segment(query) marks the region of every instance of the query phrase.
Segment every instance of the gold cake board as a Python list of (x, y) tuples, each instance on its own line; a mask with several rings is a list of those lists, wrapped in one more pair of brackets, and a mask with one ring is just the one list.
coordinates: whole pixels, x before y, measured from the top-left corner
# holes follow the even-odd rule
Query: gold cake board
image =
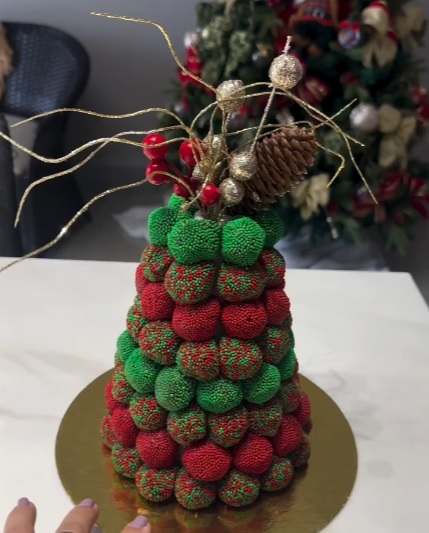
[(117, 533), (138, 514), (147, 515), (153, 526), (153, 533), (180, 533), (196, 531), (203, 533), (225, 533), (239, 530), (243, 533), (317, 533), (333, 520), (347, 502), (355, 481), (357, 470), (357, 452), (353, 433), (341, 410), (329, 396), (312, 382), (301, 376), (302, 388), (309, 394), (313, 407), (311, 441), (312, 453), (308, 467), (297, 473), (290, 489), (275, 494), (263, 494), (253, 506), (234, 511), (220, 503), (207, 510), (196, 512), (186, 511), (176, 503), (149, 505), (140, 498), (131, 480), (124, 480), (114, 472), (109, 453), (101, 443), (100, 430), (102, 418), (105, 413), (104, 390), (113, 371), (109, 371), (95, 380), (78, 395), (67, 410), (59, 429), (56, 444), (56, 459), (59, 475), (66, 491), (75, 504), (88, 496), (96, 501), (101, 511), (98, 526), (108, 533)]

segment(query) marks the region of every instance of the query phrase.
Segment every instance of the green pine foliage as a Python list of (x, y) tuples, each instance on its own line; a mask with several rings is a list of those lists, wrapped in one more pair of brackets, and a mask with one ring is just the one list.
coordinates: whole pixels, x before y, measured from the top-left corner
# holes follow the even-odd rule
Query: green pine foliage
[[(353, 127), (350, 118), (352, 107), (335, 118), (338, 125), (349, 135), (357, 139), (364, 147), (353, 144), (353, 154), (370, 186), (379, 200), (379, 206), (373, 203), (350, 160), (346, 146), (341, 137), (329, 127), (318, 128), (318, 142), (330, 150), (342, 154), (347, 160), (345, 167), (330, 189), (329, 204), (320, 208), (309, 220), (302, 218), (300, 209), (289, 196), (282, 198), (277, 206), (289, 234), (296, 234), (309, 227), (314, 238), (338, 236), (349, 241), (358, 241), (367, 229), (375, 226), (383, 237), (387, 248), (404, 253), (412, 225), (426, 216), (429, 198), (426, 187), (429, 176), (429, 165), (406, 158), (405, 164), (398, 157), (388, 168), (379, 165), (380, 144), (384, 136), (378, 129), (366, 134)], [(422, 102), (416, 102), (415, 94), (423, 66), (414, 56), (414, 51), (399, 41), (396, 57), (382, 68), (375, 63), (368, 69), (363, 63), (365, 47), (371, 38), (371, 33), (362, 24), (362, 10), (371, 5), (369, 0), (339, 0), (341, 11), (348, 1), (346, 20), (360, 24), (361, 40), (357, 45), (347, 49), (334, 39), (320, 58), (304, 52), (302, 59), (306, 72), (304, 81), (312, 78), (322, 83), (328, 94), (317, 106), (328, 116), (332, 116), (355, 99), (357, 104), (371, 104), (377, 109), (386, 104), (398, 109), (403, 117), (412, 116), (417, 118), (417, 128), (408, 148), (408, 154), (424, 134), (424, 120), (419, 120)], [(293, 0), (236, 0), (227, 15), (224, 3), (202, 2), (197, 7), (197, 45), (188, 52), (187, 65), (205, 81), (214, 86), (228, 79), (241, 79), (246, 84), (268, 81), (268, 71), (271, 61), (279, 52), (279, 34), (285, 34), (285, 22)], [(214, 95), (195, 82), (186, 83), (182, 80), (174, 83), (174, 101), (171, 108), (189, 125), (197, 114), (214, 100)], [(230, 130), (239, 130), (258, 125), (266, 102), (263, 97), (254, 97), (248, 101), (242, 110), (231, 117)], [(285, 112), (290, 113), (294, 121), (309, 120), (309, 116), (303, 108), (293, 104), (284, 97), (278, 97), (270, 112), (268, 123), (284, 122)], [(334, 174), (339, 162), (338, 158), (329, 151), (321, 151), (307, 178), (321, 173)], [(388, 0), (387, 5), (393, 20), (403, 12), (409, 0)], [(209, 125), (209, 113), (198, 120), (197, 131), (202, 138), (206, 135)], [(252, 134), (248, 132), (237, 137), (232, 148), (248, 140)], [(169, 116), (161, 118), (161, 126), (171, 126), (176, 122)], [(423, 30), (412, 34), (415, 43), (420, 43), (423, 36)], [(215, 116), (215, 129), (220, 129), (220, 124)], [(249, 91), (260, 92), (262, 88), (258, 87)], [(429, 100), (426, 109), (429, 115)]]

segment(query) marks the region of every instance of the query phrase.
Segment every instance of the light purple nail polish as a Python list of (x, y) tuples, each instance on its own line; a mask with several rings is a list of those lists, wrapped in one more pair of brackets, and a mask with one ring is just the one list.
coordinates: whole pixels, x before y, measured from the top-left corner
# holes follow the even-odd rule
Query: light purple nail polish
[(93, 507), (94, 505), (94, 501), (92, 499), (88, 498), (85, 498), (79, 505), (79, 506), (84, 507)]
[(130, 526), (137, 529), (141, 529), (145, 527), (148, 523), (148, 519), (144, 516), (140, 515), (141, 516), (137, 516), (130, 524)]
[(17, 507), (26, 507), (30, 504), (29, 500), (25, 497), (18, 499)]

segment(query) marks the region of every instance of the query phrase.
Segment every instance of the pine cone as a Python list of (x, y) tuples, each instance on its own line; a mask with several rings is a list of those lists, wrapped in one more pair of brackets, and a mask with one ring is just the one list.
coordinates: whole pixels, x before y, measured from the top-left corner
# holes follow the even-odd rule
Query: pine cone
[(255, 152), (258, 164), (257, 172), (254, 178), (246, 182), (246, 192), (243, 201), (237, 206), (242, 213), (257, 211), (265, 209), (275, 202), (277, 198), (283, 196), (302, 180), (304, 175), (307, 174), (307, 168), (313, 164), (318, 148), (313, 130), (296, 127), (285, 127), (260, 140), (256, 145)]

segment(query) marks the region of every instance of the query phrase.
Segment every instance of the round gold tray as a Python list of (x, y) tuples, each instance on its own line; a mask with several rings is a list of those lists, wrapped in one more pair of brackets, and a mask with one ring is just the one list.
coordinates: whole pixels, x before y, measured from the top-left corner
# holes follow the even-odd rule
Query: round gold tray
[(348, 500), (355, 481), (357, 470), (357, 452), (353, 433), (341, 410), (329, 396), (312, 382), (301, 376), (301, 384), (310, 397), (313, 406), (311, 440), (312, 454), (308, 467), (297, 474), (290, 489), (271, 495), (263, 494), (253, 506), (239, 510), (233, 510), (219, 504), (207, 510), (196, 513), (185, 510), (176, 503), (149, 505), (140, 498), (132, 482), (123, 479), (114, 472), (108, 451), (102, 445), (100, 435), (101, 420), (105, 413), (104, 398), (104, 389), (111, 375), (110, 370), (95, 380), (80, 393), (68, 408), (60, 426), (56, 443), (56, 459), (58, 472), (65, 489), (75, 504), (88, 496), (94, 499), (100, 507), (101, 513), (98, 525), (107, 533), (117, 533), (139, 513), (149, 517), (154, 533), (198, 531), (202, 533), (227, 533), (240, 529), (241, 533), (316, 533), (322, 530), (341, 510)]

